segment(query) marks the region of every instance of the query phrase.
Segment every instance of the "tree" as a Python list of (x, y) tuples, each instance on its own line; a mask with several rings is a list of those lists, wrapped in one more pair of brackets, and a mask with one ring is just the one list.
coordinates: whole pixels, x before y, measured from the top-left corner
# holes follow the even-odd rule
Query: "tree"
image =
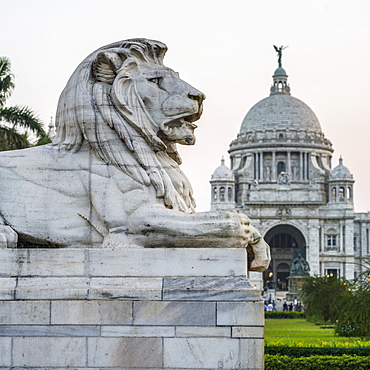
[(335, 332), (341, 336), (358, 337), (370, 339), (370, 261), (366, 261), (362, 266), (364, 272), (355, 279), (351, 281), (333, 276), (326, 276), (322, 277), (316, 276), (312, 276), (305, 278), (301, 290), (301, 292), (306, 309), (306, 316), (309, 320), (321, 323), (322, 322), (335, 324)]
[(47, 141), (47, 135), (42, 126), (41, 122), (36, 116), (34, 112), (29, 108), (25, 106), (21, 107), (20, 106), (8, 107), (5, 106), (7, 100), (11, 95), (15, 87), (14, 80), (14, 76), (11, 72), (11, 64), (9, 58), (5, 57), (0, 57), (0, 151), (26, 148), (31, 146), (29, 139), (29, 133), (33, 133), (38, 141)]
[(346, 293), (341, 295), (338, 310), (338, 315), (336, 331), (339, 335), (348, 336), (357, 336), (368, 339), (370, 338), (370, 260), (363, 262), (362, 268), (365, 270), (354, 280), (353, 284)]
[(347, 295), (349, 287), (349, 282), (342, 278), (338, 278), (335, 276), (309, 276), (304, 279), (301, 290), (301, 292), (305, 307), (306, 317), (313, 321), (329, 323), (335, 323), (338, 318), (339, 313), (338, 313), (342, 295)]

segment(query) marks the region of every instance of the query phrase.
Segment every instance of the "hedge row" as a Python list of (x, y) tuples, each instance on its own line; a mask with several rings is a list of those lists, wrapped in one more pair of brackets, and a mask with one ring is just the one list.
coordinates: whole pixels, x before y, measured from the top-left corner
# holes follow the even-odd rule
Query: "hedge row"
[(276, 355), (296, 357), (325, 356), (340, 356), (344, 355), (357, 356), (370, 356), (370, 347), (364, 347), (355, 348), (351, 347), (349, 348), (333, 347), (299, 347), (277, 346), (265, 346), (265, 354), (272, 355)]
[(349, 356), (345, 355), (341, 356), (316, 356), (296, 358), (287, 356), (273, 355), (265, 355), (265, 369), (268, 370), (319, 370), (368, 370), (370, 367), (370, 357), (354, 356)]
[(270, 311), (265, 311), (265, 318), (274, 319), (301, 319), (305, 318), (305, 313), (303, 312), (294, 311), (286, 312), (280, 311), (276, 311), (268, 312)]

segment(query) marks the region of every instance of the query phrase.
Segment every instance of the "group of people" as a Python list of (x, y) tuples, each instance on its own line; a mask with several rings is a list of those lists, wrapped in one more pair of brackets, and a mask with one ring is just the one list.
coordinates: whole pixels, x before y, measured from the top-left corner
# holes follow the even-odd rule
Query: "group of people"
[(277, 311), (276, 305), (275, 301), (264, 301), (264, 310), (268, 312)]
[[(284, 312), (288, 312), (293, 311), (302, 312), (304, 311), (304, 307), (300, 301), (299, 303), (297, 299), (294, 299), (293, 301), (288, 304), (285, 300), (282, 306)], [(272, 301), (264, 299), (264, 311), (270, 312), (277, 311), (276, 303), (273, 299)]]
[(288, 312), (292, 311), (303, 312), (303, 306), (301, 302), (297, 302), (293, 303), (292, 301), (289, 305), (286, 301), (284, 301), (283, 308), (283, 312)]

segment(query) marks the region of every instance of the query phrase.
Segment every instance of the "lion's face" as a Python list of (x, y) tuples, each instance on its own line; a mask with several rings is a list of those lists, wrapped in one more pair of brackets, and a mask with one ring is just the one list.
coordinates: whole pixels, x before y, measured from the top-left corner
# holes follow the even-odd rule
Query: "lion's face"
[(196, 126), (193, 122), (199, 119), (202, 112), (202, 103), (205, 98), (203, 94), (179, 78), (178, 74), (163, 65), (163, 59), (167, 49), (166, 45), (158, 41), (145, 39), (131, 39), (117, 42), (103, 47), (90, 54), (77, 68), (71, 77), (61, 95), (56, 116), (57, 135), (52, 144), (77, 154), (85, 141), (92, 150), (95, 156), (108, 165), (112, 165), (144, 186), (152, 185), (155, 189), (157, 198), (162, 198), (166, 207), (186, 212), (194, 212), (195, 206), (190, 183), (182, 172), (178, 170), (181, 160), (175, 144), (191, 145), (195, 143), (194, 130)]
[[(179, 75), (171, 69), (164, 66), (151, 63), (141, 63), (136, 65), (134, 69), (129, 71), (122, 70), (123, 78), (129, 77), (144, 105), (147, 112), (157, 127), (157, 134), (166, 144), (171, 143), (177, 143), (185, 145), (193, 145), (195, 142), (194, 130), (197, 126), (192, 123), (200, 118), (202, 111), (202, 103), (205, 98), (204, 94), (194, 88), (179, 78)], [(121, 77), (119, 73), (117, 79)]]

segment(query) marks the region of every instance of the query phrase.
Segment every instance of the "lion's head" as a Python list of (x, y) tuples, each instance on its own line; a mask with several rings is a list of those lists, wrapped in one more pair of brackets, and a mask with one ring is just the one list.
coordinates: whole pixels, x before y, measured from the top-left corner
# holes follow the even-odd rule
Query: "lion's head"
[(194, 130), (196, 126), (193, 122), (199, 119), (202, 112), (202, 103), (206, 96), (180, 79), (177, 73), (163, 65), (163, 58), (167, 50), (165, 45), (157, 41), (142, 39), (133, 39), (115, 43), (101, 48), (91, 54), (83, 61), (72, 75), (60, 97), (56, 116), (57, 136), (52, 143), (65, 150), (75, 152), (79, 151), (85, 139), (99, 158), (106, 163), (113, 165), (143, 184), (155, 186), (157, 197), (164, 199), (165, 206), (187, 212), (193, 212), (195, 207), (191, 186), (179, 167), (181, 160), (176, 149), (176, 143), (190, 145), (195, 143)]

